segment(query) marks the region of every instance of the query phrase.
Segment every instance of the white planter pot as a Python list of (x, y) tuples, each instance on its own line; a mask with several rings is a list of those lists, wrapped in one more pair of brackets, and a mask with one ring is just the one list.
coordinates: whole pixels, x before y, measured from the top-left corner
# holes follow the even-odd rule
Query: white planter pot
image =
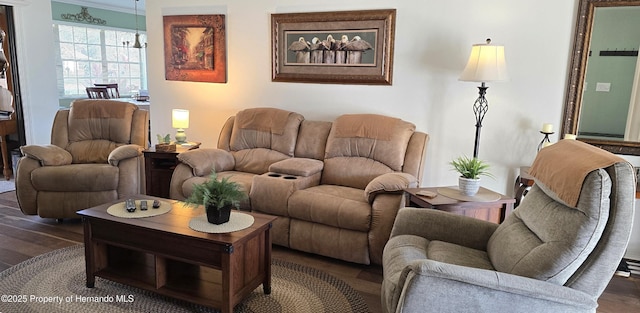
[(461, 177), (459, 177), (459, 188), (461, 193), (467, 196), (473, 196), (478, 192), (480, 185), (480, 179), (472, 179)]

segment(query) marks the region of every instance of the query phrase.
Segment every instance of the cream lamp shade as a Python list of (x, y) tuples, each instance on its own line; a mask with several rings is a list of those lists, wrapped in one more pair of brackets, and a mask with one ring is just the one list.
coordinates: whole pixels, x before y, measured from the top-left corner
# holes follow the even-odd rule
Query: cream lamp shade
[(175, 128), (188, 128), (189, 126), (189, 112), (188, 110), (180, 109), (173, 109), (172, 112), (172, 127)]
[(473, 107), (476, 120), (476, 130), (473, 156), (477, 159), (479, 147), (480, 132), (485, 114), (488, 110), (488, 102), (485, 95), (488, 88), (485, 84), (486, 82), (501, 81), (508, 80), (508, 76), (506, 68), (504, 46), (491, 45), (491, 39), (487, 39), (485, 44), (477, 44), (473, 45), (467, 64), (459, 78), (460, 81), (482, 82), (479, 88), (479, 97), (475, 102)]
[(172, 109), (172, 127), (177, 129), (175, 137), (177, 143), (186, 143), (186, 135), (184, 129), (189, 127), (189, 111), (182, 109)]
[(491, 40), (487, 39), (487, 44), (476, 44), (472, 46), (472, 50), (466, 66), (459, 78), (460, 81), (483, 82), (504, 81), (509, 79), (506, 67), (504, 46), (490, 45)]

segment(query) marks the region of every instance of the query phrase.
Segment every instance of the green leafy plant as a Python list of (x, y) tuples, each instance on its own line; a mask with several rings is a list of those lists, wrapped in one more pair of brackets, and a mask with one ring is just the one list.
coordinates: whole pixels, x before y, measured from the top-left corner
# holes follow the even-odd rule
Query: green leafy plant
[(216, 171), (212, 171), (207, 181), (201, 184), (195, 184), (194, 189), (190, 196), (183, 201), (188, 205), (195, 206), (202, 205), (208, 210), (210, 207), (219, 209), (227, 205), (231, 205), (237, 208), (242, 200), (246, 199), (247, 195), (241, 188), (241, 186), (237, 183), (229, 181), (227, 177), (218, 180)]
[(494, 177), (489, 171), (489, 164), (483, 161), (476, 158), (470, 158), (465, 156), (461, 156), (451, 161), (450, 164), (462, 177), (472, 179), (477, 179), (482, 176)]

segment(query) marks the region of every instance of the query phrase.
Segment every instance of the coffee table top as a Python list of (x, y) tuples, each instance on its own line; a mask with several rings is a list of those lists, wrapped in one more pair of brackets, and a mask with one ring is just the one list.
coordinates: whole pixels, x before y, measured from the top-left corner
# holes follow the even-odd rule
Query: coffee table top
[(175, 234), (204, 239), (211, 241), (227, 244), (233, 244), (244, 239), (250, 234), (257, 231), (264, 231), (264, 228), (268, 226), (277, 218), (269, 215), (243, 211), (242, 213), (248, 214), (254, 217), (254, 223), (248, 228), (238, 231), (227, 233), (206, 233), (193, 230), (189, 226), (189, 221), (193, 218), (205, 214), (204, 208), (200, 206), (196, 208), (191, 206), (185, 206), (183, 202), (144, 195), (137, 195), (130, 198), (137, 200), (158, 200), (170, 203), (172, 207), (170, 211), (164, 214), (149, 217), (137, 218), (124, 218), (111, 215), (106, 210), (112, 205), (120, 202), (124, 202), (124, 199), (118, 200), (91, 208), (78, 211), (77, 214), (85, 218), (103, 221), (109, 223), (115, 223)]

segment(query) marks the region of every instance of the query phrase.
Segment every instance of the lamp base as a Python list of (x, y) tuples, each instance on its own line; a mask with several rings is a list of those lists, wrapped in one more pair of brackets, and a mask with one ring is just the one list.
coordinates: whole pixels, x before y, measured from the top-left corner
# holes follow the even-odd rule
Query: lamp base
[(177, 143), (181, 144), (186, 143), (186, 137), (187, 139), (184, 129), (177, 129), (176, 136), (175, 134), (176, 143)]

